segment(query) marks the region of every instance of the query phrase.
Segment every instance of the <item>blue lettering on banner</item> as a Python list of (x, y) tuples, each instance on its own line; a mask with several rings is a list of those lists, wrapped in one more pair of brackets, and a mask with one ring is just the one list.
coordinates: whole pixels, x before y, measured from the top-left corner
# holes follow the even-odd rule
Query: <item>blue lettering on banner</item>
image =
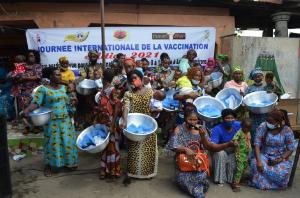
[(43, 53), (45, 52), (49, 52), (47, 53), (52, 52), (72, 52), (72, 49), (70, 45), (65, 45), (61, 46), (42, 46), (38, 47), (38, 51)]

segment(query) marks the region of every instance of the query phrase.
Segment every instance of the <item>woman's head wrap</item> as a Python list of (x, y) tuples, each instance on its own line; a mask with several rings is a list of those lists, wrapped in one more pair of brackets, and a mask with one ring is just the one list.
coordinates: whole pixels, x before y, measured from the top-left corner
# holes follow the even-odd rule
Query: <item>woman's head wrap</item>
[(249, 76), (249, 79), (252, 80), (253, 80), (256, 75), (262, 74), (263, 76), (263, 71), (259, 68), (255, 68), (257, 69), (252, 70)]

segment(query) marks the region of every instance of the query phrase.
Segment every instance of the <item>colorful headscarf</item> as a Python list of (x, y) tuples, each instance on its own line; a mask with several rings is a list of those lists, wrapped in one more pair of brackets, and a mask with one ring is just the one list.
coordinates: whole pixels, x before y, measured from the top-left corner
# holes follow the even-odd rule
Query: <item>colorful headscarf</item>
[(224, 54), (218, 54), (216, 58), (218, 60), (224, 60), (222, 61), (228, 60), (228, 55)]
[(253, 80), (256, 75), (261, 74), (263, 75), (263, 71), (259, 68), (257, 68), (255, 69), (250, 72), (249, 79), (252, 80)]
[[(211, 67), (209, 68), (215, 68), (216, 64), (216, 62), (214, 58), (208, 58), (207, 64), (205, 66), (205, 68)], [(211, 63), (208, 62), (213, 62)]]
[(94, 50), (90, 50), (88, 54), (88, 56), (89, 56), (93, 55), (98, 56), (98, 51)]
[(66, 62), (68, 62), (68, 58), (65, 56), (63, 56), (59, 58), (59, 62), (61, 63)]
[(238, 66), (233, 66), (232, 73), (239, 72), (243, 72), (243, 71), (241, 67), (241, 66), (236, 65)]

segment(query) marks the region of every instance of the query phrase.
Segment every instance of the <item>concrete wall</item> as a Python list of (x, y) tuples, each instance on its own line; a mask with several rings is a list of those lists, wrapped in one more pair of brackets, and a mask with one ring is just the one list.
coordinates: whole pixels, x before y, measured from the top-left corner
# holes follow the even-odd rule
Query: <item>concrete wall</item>
[[(235, 27), (235, 22), (234, 17), (229, 16), (229, 10), (225, 8), (203, 7), (173, 6), (156, 6), (144, 5), (114, 4), (107, 4), (105, 7), (105, 23), (113, 25), (141, 25), (186, 26), (216, 27), (217, 38), (216, 39), (218, 46), (220, 46), (220, 37), (234, 33)], [(1, 4), (8, 14), (0, 15), (0, 25), (4, 25), (18, 23), (18, 21), (33, 21), (39, 28), (66, 27), (86, 27), (93, 23), (100, 24), (100, 11), (99, 4), (89, 3), (82, 4), (78, 3), (66, 4), (68, 3), (13, 3), (5, 4)], [(5, 43), (5, 39), (0, 41)]]
[(252, 37), (230, 37), (226, 38), (223, 38), (222, 47), (222, 53), (227, 53), (230, 55), (231, 63), (234, 65), (239, 65), (243, 66), (247, 78), (249, 73), (255, 66), (257, 58), (261, 52), (265, 52), (269, 53), (274, 54), (276, 63), (280, 78), (286, 92), (291, 92), (294, 97), (300, 97), (299, 82), (300, 77), (299, 62), (299, 39), (285, 38), (274, 38), (266, 37), (262, 38)]

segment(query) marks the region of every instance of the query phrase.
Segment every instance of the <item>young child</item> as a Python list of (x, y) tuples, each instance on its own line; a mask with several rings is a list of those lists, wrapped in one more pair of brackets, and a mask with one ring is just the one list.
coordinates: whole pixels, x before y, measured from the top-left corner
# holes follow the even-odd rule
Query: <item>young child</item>
[(166, 96), (164, 92), (158, 90), (154, 92), (153, 97), (151, 100), (150, 105), (151, 116), (154, 118), (158, 118), (160, 114), (160, 113), (163, 109), (163, 105), (162, 101), (164, 100)]
[(239, 184), (242, 176), (245, 170), (247, 169), (248, 165), (248, 154), (249, 154), (251, 150), (251, 146), (250, 139), (251, 139), (250, 130), (252, 126), (252, 121), (249, 119), (244, 119), (241, 124), (241, 128), (234, 136), (232, 140), (234, 141), (235, 145), (235, 147), (236, 169), (234, 175), (234, 181), (232, 185), (231, 186), (233, 191), (235, 192), (239, 192), (240, 188)]
[(274, 78), (274, 74), (272, 73), (267, 73), (265, 77), (266, 86), (265, 84), (264, 89), (264, 90), (268, 92), (272, 92), (278, 95), (282, 95), (282, 91), (281, 90), (276, 84), (273, 80)]
[(77, 98), (75, 90), (75, 84), (73, 83), (69, 83), (67, 87), (67, 91), (68, 99), (69, 100), (67, 106), (67, 110), (69, 115), (72, 120), (72, 122), (74, 122), (73, 118), (76, 111), (76, 109), (75, 105), (77, 101)]

